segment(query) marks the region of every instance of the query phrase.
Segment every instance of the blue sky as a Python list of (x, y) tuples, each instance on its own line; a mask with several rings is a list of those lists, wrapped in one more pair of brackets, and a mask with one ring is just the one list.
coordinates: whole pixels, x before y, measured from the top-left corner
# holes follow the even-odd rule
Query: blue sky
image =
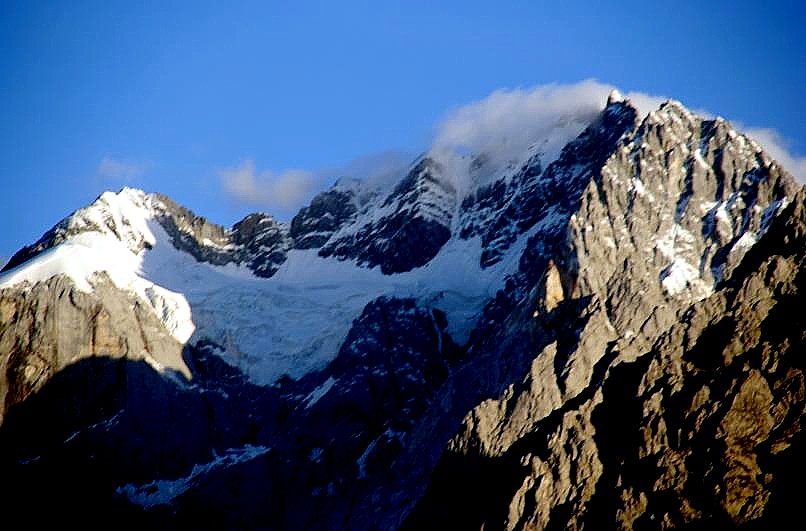
[[(704, 109), (748, 126), (772, 128), (768, 133), (799, 163), (806, 152), (806, 114), (802, 100), (806, 92), (806, 9), (801, 2), (617, 2), (499, 2), (329, 2), (239, 2), (237, 8), (222, 2), (2, 2), (0, 8), (0, 196), (0, 255), (7, 256), (107, 189), (118, 189), (125, 184), (165, 193), (211, 220), (228, 225), (262, 205), (231, 192), (226, 180), (239, 173), (253, 175), (279, 193), (299, 180), (309, 179), (316, 187), (357, 166), (350, 161), (389, 152), (415, 154), (427, 149), (446, 114), (495, 91), (593, 79), (629, 91), (672, 97), (695, 109)], [(293, 195), (273, 206), (278, 217), (288, 219), (300, 198)]]

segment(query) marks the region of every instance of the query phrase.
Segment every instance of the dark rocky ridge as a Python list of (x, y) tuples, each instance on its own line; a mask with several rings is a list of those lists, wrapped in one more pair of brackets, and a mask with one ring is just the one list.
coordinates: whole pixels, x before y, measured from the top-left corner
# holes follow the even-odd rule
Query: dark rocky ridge
[(247, 265), (257, 276), (271, 277), (285, 260), (287, 251), (290, 245), (287, 228), (268, 215), (260, 213), (249, 214), (230, 229), (211, 223), (206, 218), (197, 216), (189, 210), (178, 205), (163, 195), (155, 194), (157, 201), (157, 220), (169, 235), (174, 246), (178, 249), (188, 253), (198, 260), (216, 265), (225, 265), (230, 263)]
[(322, 193), (313, 198), (309, 206), (303, 207), (300, 211), (292, 220), (290, 228), (290, 235), (295, 243), (295, 248), (300, 249), (318, 248), (324, 245), (336, 231), (348, 222), (353, 220), (358, 210), (354, 193), (347, 190), (340, 190), (336, 188)]
[(370, 267), (379, 266), (384, 274), (402, 273), (424, 265), (430, 261), (451, 237), (451, 228), (456, 202), (456, 191), (442, 174), (444, 170), (439, 163), (429, 158), (423, 158), (395, 188), (377, 208), (381, 215), (368, 221), (359, 220), (353, 225), (345, 226), (346, 234), (336, 233), (320, 251), (322, 257), (334, 256), (344, 259), (356, 259), (358, 264)]

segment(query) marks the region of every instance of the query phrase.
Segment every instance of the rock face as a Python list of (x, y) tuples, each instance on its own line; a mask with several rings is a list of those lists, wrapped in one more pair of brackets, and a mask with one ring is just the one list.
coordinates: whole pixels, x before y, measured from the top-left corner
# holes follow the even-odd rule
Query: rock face
[[(434, 154), (421, 158), (392, 190), (365, 195), (340, 184), (316, 197), (287, 226), (255, 213), (226, 230), (163, 197), (130, 190), (101, 196), (16, 255), (0, 282), (0, 477), (16, 487), (3, 508), (8, 514), (32, 512), (43, 495), (53, 500), (60, 519), (101, 525), (114, 516), (141, 527), (246, 529), (377, 528), (541, 529), (775, 526), (790, 520), (803, 493), (804, 348), (806, 321), (801, 315), (806, 247), (806, 192), (753, 142), (720, 119), (706, 121), (671, 101), (642, 118), (630, 102), (614, 95), (599, 116), (553, 159), (538, 151), (481, 187), (460, 186), (456, 168)], [(65, 245), (89, 245), (81, 234), (102, 234), (135, 258), (133, 281), (112, 270), (84, 279), (52, 265)], [(308, 367), (268, 381), (252, 381), (250, 366), (284, 364), (283, 345), (297, 345), (293, 367)], [(196, 330), (178, 334), (175, 311), (185, 299)], [(258, 277), (235, 281), (223, 266), (242, 265)], [(344, 330), (334, 325), (357, 306)], [(204, 291), (194, 281), (222, 283)], [(181, 282), (163, 271), (179, 267)], [(324, 323), (309, 319), (325, 307)], [(213, 311), (225, 303), (239, 312)], [(309, 343), (288, 340), (312, 335)]]
[[(546, 388), (546, 374), (537, 357), (521, 388), (509, 388), (500, 400), (483, 402), (465, 419), (462, 430), (450, 442), (424, 496), (406, 523), (413, 528), (424, 523), (513, 529), (559, 527), (670, 528), (696, 523), (709, 527), (738, 526), (752, 521), (761, 528), (790, 522), (798, 510), (793, 495), (804, 490), (799, 484), (803, 468), (800, 426), (806, 404), (803, 375), (806, 322), (795, 309), (802, 304), (806, 234), (806, 194), (800, 193), (725, 284), (712, 296), (693, 305), (637, 359), (600, 367), (602, 380), (560, 406), (560, 392)], [(619, 360), (623, 346), (617, 339), (611, 346), (611, 356)], [(525, 431), (518, 425), (542, 417)], [(560, 407), (545, 415), (552, 402)], [(540, 355), (557, 356), (553, 348)]]
[(175, 378), (190, 379), (192, 375), (182, 359), (182, 345), (170, 335), (153, 313), (132, 296), (118, 289), (107, 281), (102, 281), (91, 294), (80, 291), (65, 277), (54, 277), (46, 282), (37, 284), (29, 288), (7, 289), (0, 291), (0, 315), (3, 325), (0, 329), (0, 363), (4, 369), (0, 376), (0, 415), (38, 391), (53, 377), (68, 366), (81, 360), (98, 356), (147, 362), (176, 374)]
[(298, 214), (291, 221), (290, 234), (295, 243), (295, 248), (302, 249), (318, 248), (325, 244), (335, 232), (348, 222), (354, 219), (358, 209), (357, 200), (354, 191), (335, 188), (317, 195), (312, 201), (310, 205), (302, 208)]
[(451, 237), (451, 229), (456, 200), (456, 192), (451, 184), (445, 180), (444, 170), (438, 162), (424, 157), (386, 198), (369, 219), (363, 218), (337, 232), (320, 251), (322, 257), (334, 256), (344, 259), (354, 259), (360, 264), (371, 267), (380, 266), (382, 272), (387, 274), (406, 272), (428, 263)]

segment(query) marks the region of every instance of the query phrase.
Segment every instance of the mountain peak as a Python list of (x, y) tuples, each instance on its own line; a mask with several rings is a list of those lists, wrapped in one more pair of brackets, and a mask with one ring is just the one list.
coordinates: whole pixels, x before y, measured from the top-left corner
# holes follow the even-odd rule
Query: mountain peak
[(611, 92), (607, 106), (577, 121), (552, 118), (507, 146), (492, 141), (477, 153), (431, 154), (417, 159), (395, 185), (366, 192), (362, 184), (343, 181), (315, 197), (286, 225), (265, 214), (253, 213), (226, 229), (163, 196), (124, 187), (75, 212), (15, 258), (19, 267), (0, 276), (0, 415), (10, 412), (0, 432), (0, 464), (21, 498), (39, 503), (43, 490), (55, 500), (75, 490), (89, 508), (129, 503), (124, 512), (141, 510), (168, 529), (215, 523), (224, 528), (395, 528), (408, 517), (411, 528), (442, 527), (574, 528), (605, 521), (686, 523), (699, 517), (737, 522), (778, 506), (767, 499), (802, 450), (797, 426), (803, 425), (802, 319), (803, 210), (792, 179), (724, 121), (703, 119), (671, 100), (643, 118), (629, 100)]
[(618, 89), (613, 89), (609, 94), (606, 102), (606, 106), (609, 106), (613, 104), (623, 102), (625, 98)]

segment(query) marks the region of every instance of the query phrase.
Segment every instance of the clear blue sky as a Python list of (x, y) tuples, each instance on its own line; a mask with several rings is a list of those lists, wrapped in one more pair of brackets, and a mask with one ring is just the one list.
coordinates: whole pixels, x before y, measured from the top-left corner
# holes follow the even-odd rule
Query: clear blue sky
[(803, 1), (761, 3), (740, 1), (642, 2), (438, 2), (287, 2), (177, 2), (1, 2), (0, 15), (0, 255), (8, 256), (23, 244), (30, 243), (67, 213), (92, 201), (103, 189), (118, 189), (126, 182), (151, 191), (161, 191), (218, 223), (231, 224), (250, 209), (224, 196), (218, 172), (251, 159), (258, 168), (276, 170), (338, 167), (359, 156), (392, 148), (415, 153), (427, 146), (435, 124), (450, 108), (485, 97), (494, 90), (596, 78), (624, 89), (674, 97), (692, 108), (705, 109), (748, 125), (773, 127), (789, 142), (792, 153), (806, 154), (806, 36), (806, 8)]

